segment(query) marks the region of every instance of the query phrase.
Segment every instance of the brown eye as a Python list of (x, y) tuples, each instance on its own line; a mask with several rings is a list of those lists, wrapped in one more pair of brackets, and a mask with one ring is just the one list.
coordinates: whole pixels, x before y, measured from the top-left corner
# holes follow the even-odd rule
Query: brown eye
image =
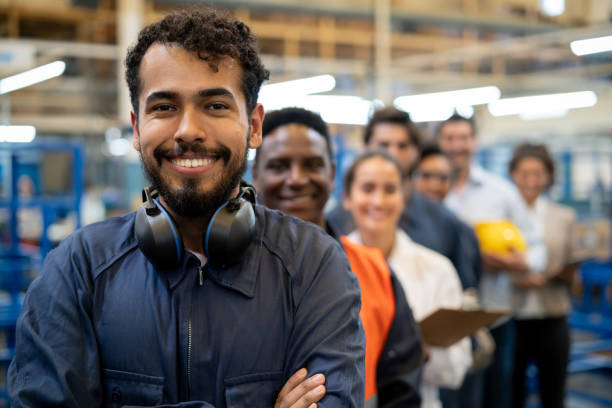
[(397, 191), (397, 187), (393, 184), (387, 184), (385, 187), (385, 192), (388, 194), (393, 194)]
[(371, 183), (365, 183), (361, 185), (361, 188), (362, 192), (366, 193), (370, 193), (374, 191), (375, 190), (375, 186)]

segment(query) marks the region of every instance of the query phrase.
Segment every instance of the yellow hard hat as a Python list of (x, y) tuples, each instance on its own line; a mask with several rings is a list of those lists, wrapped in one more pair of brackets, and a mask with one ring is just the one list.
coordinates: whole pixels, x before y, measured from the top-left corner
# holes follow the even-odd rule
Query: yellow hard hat
[(475, 232), (480, 244), (482, 252), (489, 252), (499, 254), (507, 254), (511, 253), (511, 247), (519, 252), (524, 253), (527, 248), (527, 244), (520, 231), (514, 224), (507, 220), (499, 220), (497, 221), (490, 221), (477, 223), (474, 227)]

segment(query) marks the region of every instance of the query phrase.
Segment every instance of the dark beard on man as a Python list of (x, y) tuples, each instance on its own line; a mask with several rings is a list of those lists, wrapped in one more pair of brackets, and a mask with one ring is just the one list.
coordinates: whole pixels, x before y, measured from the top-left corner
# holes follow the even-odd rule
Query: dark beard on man
[[(141, 160), (144, 171), (153, 188), (158, 191), (167, 206), (177, 214), (186, 217), (197, 217), (210, 216), (224, 203), (231, 197), (233, 191), (239, 183), (246, 169), (248, 149), (247, 147), (243, 156), (233, 155), (227, 147), (222, 146), (213, 150), (204, 148), (200, 143), (189, 143), (179, 142), (171, 152), (157, 147), (154, 152), (154, 157), (157, 163), (157, 168), (141, 156)], [(162, 159), (170, 154), (179, 155), (189, 152), (202, 155), (214, 155), (225, 162), (226, 166), (211, 191), (204, 193), (198, 192), (199, 178), (187, 178), (181, 187), (174, 189), (165, 181), (160, 173)]]

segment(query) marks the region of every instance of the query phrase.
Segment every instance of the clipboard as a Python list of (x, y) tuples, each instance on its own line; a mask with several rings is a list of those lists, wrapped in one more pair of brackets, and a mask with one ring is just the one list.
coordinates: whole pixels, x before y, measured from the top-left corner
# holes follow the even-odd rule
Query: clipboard
[(440, 308), (419, 322), (423, 339), (426, 344), (445, 348), (450, 346), (462, 339), (471, 335), (479, 329), (489, 325), (501, 318), (509, 314), (510, 310), (486, 311), (480, 309), (468, 310)]

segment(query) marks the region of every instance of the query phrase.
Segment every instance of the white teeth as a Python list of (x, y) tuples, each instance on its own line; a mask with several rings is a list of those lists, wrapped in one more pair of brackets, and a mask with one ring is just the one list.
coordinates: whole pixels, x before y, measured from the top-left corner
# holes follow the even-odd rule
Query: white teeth
[(287, 200), (295, 203), (299, 203), (307, 201), (310, 199), (310, 196), (308, 195), (304, 196), (302, 196), (287, 198)]
[(215, 162), (215, 159), (211, 158), (207, 158), (205, 159), (176, 159), (172, 160), (172, 163), (176, 165), (181, 167), (190, 168), (201, 167)]

